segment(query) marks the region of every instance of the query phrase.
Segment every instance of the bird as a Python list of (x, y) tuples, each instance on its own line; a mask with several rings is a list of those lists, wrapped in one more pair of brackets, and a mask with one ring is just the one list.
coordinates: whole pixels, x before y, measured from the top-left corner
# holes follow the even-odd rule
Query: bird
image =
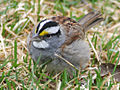
[[(87, 66), (90, 59), (90, 48), (88, 44), (85, 40), (85, 33), (92, 27), (104, 20), (102, 17), (101, 13), (98, 11), (93, 11), (91, 12), (90, 12), (77, 21), (69, 17), (63, 16), (55, 16), (45, 19), (41, 20), (33, 29), (30, 33), (27, 38), (27, 47), (30, 55), (32, 59), (36, 62), (37, 62), (39, 58), (39, 64), (43, 64), (47, 62), (48, 62), (47, 64), (46, 71), (50, 73), (56, 74), (66, 69), (67, 72), (71, 75), (72, 75), (72, 73), (76, 71), (75, 68), (79, 70), (80, 69), (82, 70)], [(67, 63), (68, 62), (73, 65), (75, 67), (73, 67)], [(56, 54), (61, 56), (63, 58), (56, 56)], [(65, 62), (62, 58), (66, 60), (67, 62)]]

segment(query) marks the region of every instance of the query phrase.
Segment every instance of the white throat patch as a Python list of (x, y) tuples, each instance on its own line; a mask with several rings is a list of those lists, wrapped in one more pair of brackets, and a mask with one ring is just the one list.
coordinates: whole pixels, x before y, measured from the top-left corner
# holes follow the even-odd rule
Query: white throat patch
[(33, 41), (33, 46), (37, 48), (43, 48), (44, 49), (49, 47), (49, 44), (44, 40), (43, 40), (40, 42)]

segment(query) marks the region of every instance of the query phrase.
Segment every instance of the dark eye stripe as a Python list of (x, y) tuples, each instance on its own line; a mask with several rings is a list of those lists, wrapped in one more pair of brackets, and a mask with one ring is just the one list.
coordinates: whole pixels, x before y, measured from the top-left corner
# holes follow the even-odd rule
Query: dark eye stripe
[(43, 26), (39, 32), (39, 34), (44, 30), (47, 28), (54, 27), (54, 26), (58, 26), (58, 23), (53, 21), (49, 21), (51, 22), (48, 22)]

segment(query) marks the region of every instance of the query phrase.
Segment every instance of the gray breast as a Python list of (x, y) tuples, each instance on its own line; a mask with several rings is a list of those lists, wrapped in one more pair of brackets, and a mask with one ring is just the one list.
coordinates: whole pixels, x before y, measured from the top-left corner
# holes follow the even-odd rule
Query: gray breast
[(59, 47), (63, 44), (65, 40), (65, 36), (63, 32), (62, 33), (60, 36), (52, 36), (52, 37), (45, 40), (49, 45), (49, 47), (47, 48), (41, 49), (39, 48), (35, 48), (32, 43), (31, 47), (29, 49), (30, 54), (33, 60), (36, 61), (37, 61), (40, 56), (40, 63), (44, 63), (45, 62), (49, 59), (54, 59), (55, 55), (54, 57), (54, 54)]

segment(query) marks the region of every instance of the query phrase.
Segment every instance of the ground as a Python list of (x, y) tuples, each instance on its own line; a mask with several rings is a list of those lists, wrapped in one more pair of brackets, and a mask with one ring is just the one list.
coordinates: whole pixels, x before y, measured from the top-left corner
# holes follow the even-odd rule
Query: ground
[[(88, 1), (82, 0), (82, 2), (79, 0), (73, 1), (75, 0), (1, 0), (0, 3), (0, 88), (3, 89), (55, 89), (59, 90), (66, 89), (102, 89), (111, 89), (118, 90), (120, 89), (120, 85), (117, 81), (112, 78), (113, 74), (109, 73), (105, 76), (101, 76), (99, 66), (102, 63), (110, 63), (115, 64), (116, 68), (120, 63), (120, 21), (120, 0), (90, 0)], [(42, 66), (43, 65), (39, 66), (34, 63), (28, 53), (26, 45), (27, 37), (30, 32), (33, 28), (40, 20), (53, 16), (62, 15), (67, 16), (77, 21), (78, 20), (86, 14), (91, 11), (96, 11), (94, 10), (100, 11), (104, 20), (103, 22), (93, 28), (90, 29), (86, 34), (86, 40), (89, 44), (91, 49), (91, 58), (88, 67), (79, 74), (77, 74), (73, 73), (73, 77), (71, 77), (67, 74), (66, 70), (61, 73), (54, 75), (56, 76), (50, 75), (45, 71), (45, 68), (41, 70)], [(114, 66), (112, 69), (113, 70)]]

